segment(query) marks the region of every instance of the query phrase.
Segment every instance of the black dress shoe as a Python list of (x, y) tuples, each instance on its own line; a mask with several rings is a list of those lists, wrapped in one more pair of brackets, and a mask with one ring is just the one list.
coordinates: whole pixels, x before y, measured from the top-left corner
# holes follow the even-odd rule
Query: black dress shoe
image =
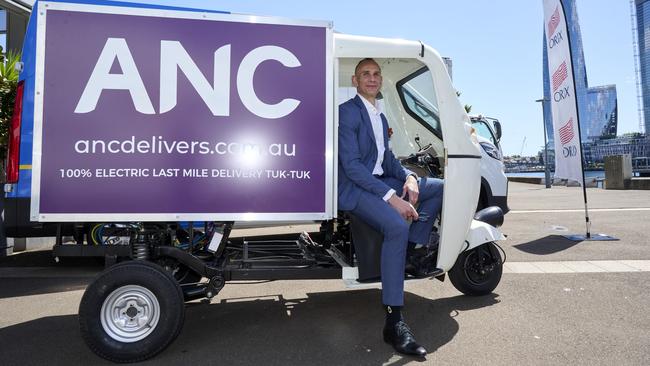
[(425, 278), (435, 273), (437, 269), (436, 267), (437, 251), (429, 247), (422, 247), (417, 249), (408, 249), (405, 270), (406, 273), (416, 278)]
[(384, 328), (383, 333), (384, 341), (389, 344), (391, 344), (396, 351), (403, 354), (412, 355), (422, 357), (426, 356), (427, 352), (426, 349), (417, 343), (412, 332), (404, 321), (402, 320), (391, 326), (387, 325)]

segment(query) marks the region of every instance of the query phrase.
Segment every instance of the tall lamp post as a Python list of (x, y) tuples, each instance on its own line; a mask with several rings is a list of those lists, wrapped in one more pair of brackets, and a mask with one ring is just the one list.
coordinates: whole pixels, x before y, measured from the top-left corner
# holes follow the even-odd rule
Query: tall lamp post
[(546, 112), (545, 108), (546, 104), (544, 104), (550, 100), (546, 98), (542, 98), (534, 101), (542, 104), (543, 120), (544, 142), (544, 151), (545, 157), (544, 155), (545, 178), (545, 184), (546, 188), (551, 188), (551, 184), (549, 167), (548, 162), (548, 156), (547, 137), (545, 121), (546, 121)]

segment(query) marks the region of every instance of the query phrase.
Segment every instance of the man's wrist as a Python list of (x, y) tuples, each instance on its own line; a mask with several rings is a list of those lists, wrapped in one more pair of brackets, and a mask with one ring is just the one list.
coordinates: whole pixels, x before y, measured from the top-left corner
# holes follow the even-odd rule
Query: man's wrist
[(408, 179), (409, 177), (413, 177), (417, 182), (418, 177), (415, 173), (411, 173), (407, 175), (406, 179)]
[(386, 202), (388, 202), (392, 196), (396, 194), (396, 191), (394, 189), (390, 189), (383, 197), (383, 200)]

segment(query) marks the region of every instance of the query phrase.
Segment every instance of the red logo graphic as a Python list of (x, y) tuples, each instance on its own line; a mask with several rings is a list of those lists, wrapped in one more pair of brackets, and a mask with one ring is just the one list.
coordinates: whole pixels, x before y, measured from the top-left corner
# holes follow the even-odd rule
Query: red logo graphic
[(554, 73), (552, 77), (553, 91), (556, 91), (562, 84), (567, 77), (568, 76), (567, 72), (567, 68), (566, 61), (564, 61), (558, 68)]
[(560, 140), (562, 144), (562, 145), (566, 145), (568, 143), (573, 139), (574, 135), (573, 123), (573, 119), (571, 118), (564, 126), (559, 129)]
[(548, 36), (551, 36), (555, 31), (560, 21), (559, 9), (558, 5), (552, 15), (548, 24)]

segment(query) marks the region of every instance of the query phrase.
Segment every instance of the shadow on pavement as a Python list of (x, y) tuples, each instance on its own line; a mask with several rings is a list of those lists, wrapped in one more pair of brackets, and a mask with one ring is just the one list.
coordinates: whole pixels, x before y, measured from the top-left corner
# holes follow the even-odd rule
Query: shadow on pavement
[[(104, 258), (63, 258), (60, 263), (55, 263), (51, 250), (16, 253), (7, 257), (0, 257), (0, 267), (4, 271), (17, 272), (7, 277), (0, 277), (0, 299), (68, 291), (82, 290), (91, 282), (95, 272), (100, 272), (104, 267)], [(35, 278), (33, 269), (40, 274)], [(47, 273), (52, 273), (52, 277), (48, 277)], [(84, 272), (82, 276), (79, 275)]]
[(550, 235), (548, 236), (525, 243), (514, 245), (513, 247), (527, 253), (539, 255), (547, 255), (552, 254), (566, 250), (581, 242), (579, 241), (572, 241), (560, 235)]
[[(374, 365), (388, 362), (392, 365), (399, 365), (418, 360), (394, 353), (391, 347), (384, 343), (381, 336), (384, 315), (381, 307), (379, 290), (366, 290), (320, 293), (312, 293), (301, 299), (285, 299), (280, 295), (254, 299), (228, 299), (212, 304), (191, 303), (187, 306), (183, 331), (171, 346), (153, 359), (145, 363), (160, 365), (191, 364), (216, 365), (257, 365)], [(35, 364), (94, 364), (105, 363), (87, 349), (80, 337), (76, 315), (43, 318), (0, 329), (0, 344), (3, 344), (2, 358), (10, 364), (25, 361)], [(480, 297), (460, 296), (433, 300), (407, 293), (405, 317), (421, 343), (432, 353), (442, 346), (450, 342), (459, 330), (455, 317), (459, 312), (475, 310), (499, 303), (497, 294)]]
[(58, 264), (55, 260), (51, 250), (37, 250), (35, 251), (31, 251), (16, 253), (6, 257), (0, 257), (0, 267), (104, 267), (104, 257), (72, 257), (60, 258), (60, 262)]
[(92, 280), (92, 277), (82, 278), (39, 278), (37, 281), (33, 278), (0, 278), (0, 299), (43, 294), (64, 292), (71, 291), (84, 290)]

